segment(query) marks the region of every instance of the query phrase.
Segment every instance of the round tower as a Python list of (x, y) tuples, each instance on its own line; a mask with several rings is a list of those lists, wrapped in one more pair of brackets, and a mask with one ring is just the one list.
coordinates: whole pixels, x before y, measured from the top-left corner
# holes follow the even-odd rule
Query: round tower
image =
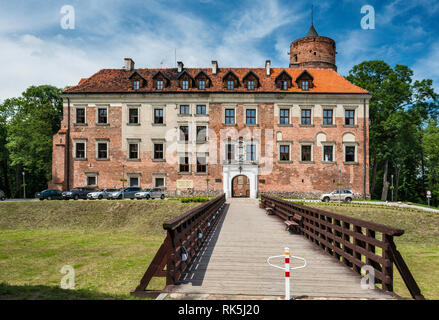
[(336, 47), (335, 41), (327, 37), (319, 36), (312, 23), (311, 26), (306, 36), (291, 43), (289, 55), (290, 55), (290, 68), (305, 68), (309, 69), (316, 68), (321, 68), (337, 70), (337, 67), (335, 63)]

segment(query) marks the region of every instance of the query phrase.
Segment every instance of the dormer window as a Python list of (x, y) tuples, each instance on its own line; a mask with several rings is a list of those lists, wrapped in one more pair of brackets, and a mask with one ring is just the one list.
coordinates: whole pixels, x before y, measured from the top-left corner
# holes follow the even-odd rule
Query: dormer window
[(306, 91), (310, 90), (310, 88), (313, 88), (313, 76), (306, 70), (305, 70), (297, 77), (296, 82), (301, 90)]
[(169, 86), (170, 80), (162, 71), (158, 71), (153, 77), (153, 87), (158, 90), (162, 90), (167, 87)]
[(196, 87), (200, 90), (204, 90), (210, 86), (210, 79), (205, 72), (201, 70), (194, 78)]
[(189, 81), (187, 80), (183, 80), (182, 83), (182, 89), (184, 90), (188, 90), (189, 86)]
[(138, 71), (133, 71), (129, 77), (130, 80), (132, 85), (132, 89), (134, 90), (138, 90), (146, 85), (147, 82), (146, 81), (143, 77)]
[(157, 80), (157, 90), (162, 90), (163, 88), (163, 80)]
[(141, 81), (137, 80), (133, 82), (133, 88), (134, 90), (138, 90), (140, 87), (140, 82)]
[(281, 90), (287, 90), (292, 87), (292, 77), (284, 70), (276, 77), (275, 81), (276, 87), (280, 89)]
[(234, 81), (232, 80), (228, 80), (227, 83), (227, 89), (229, 90), (233, 90), (234, 88)]
[(250, 70), (244, 77), (242, 81), (243, 81), (244, 86), (249, 90), (255, 90), (255, 88), (259, 87), (259, 79), (256, 74), (252, 71)]
[(223, 78), (223, 85), (225, 89), (230, 90), (234, 90), (234, 89), (239, 87), (239, 79), (235, 74), (233, 71), (228, 71)]
[(198, 83), (198, 87), (200, 90), (204, 90), (206, 88), (206, 84), (205, 80), (199, 80)]

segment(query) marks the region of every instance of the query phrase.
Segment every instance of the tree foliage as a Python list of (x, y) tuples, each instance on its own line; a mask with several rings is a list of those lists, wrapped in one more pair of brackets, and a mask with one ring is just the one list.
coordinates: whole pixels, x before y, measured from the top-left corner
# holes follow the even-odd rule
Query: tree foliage
[(22, 196), (23, 179), (21, 172), (25, 172), (27, 191), (28, 195), (47, 187), (47, 182), (51, 179), (52, 135), (58, 131), (62, 118), (62, 105), (61, 90), (52, 86), (43, 85), (30, 87), (19, 97), (5, 100), (0, 107), (0, 164), (0, 171), (5, 178), (1, 183), (8, 195), (15, 196)]

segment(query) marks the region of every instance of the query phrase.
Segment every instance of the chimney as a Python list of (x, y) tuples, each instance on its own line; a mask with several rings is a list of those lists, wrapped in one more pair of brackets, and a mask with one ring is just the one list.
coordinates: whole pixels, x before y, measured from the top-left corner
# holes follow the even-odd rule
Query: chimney
[(124, 59), (125, 61), (125, 71), (133, 71), (134, 69), (134, 65), (135, 65), (134, 61), (130, 58), (126, 58)]
[(271, 68), (270, 70), (271, 66), (271, 62), (270, 60), (266, 60), (265, 67), (266, 71), (266, 75), (267, 77), (270, 76)]
[(218, 62), (216, 61), (212, 61), (212, 74), (215, 75), (217, 74), (218, 70)]
[(178, 70), (179, 73), (183, 71), (184, 64), (182, 63), (184, 62), (179, 61), (177, 62)]

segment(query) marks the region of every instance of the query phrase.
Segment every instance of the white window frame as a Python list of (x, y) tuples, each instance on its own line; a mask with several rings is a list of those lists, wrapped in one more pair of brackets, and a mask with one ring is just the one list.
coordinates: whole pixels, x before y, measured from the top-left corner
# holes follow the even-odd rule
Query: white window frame
[[(109, 140), (107, 139), (96, 139), (96, 160), (108, 160), (110, 159), (109, 148)], [(107, 153), (107, 157), (105, 158), (99, 158), (99, 150), (98, 145), (100, 144), (106, 144)]]
[[(358, 162), (358, 143), (356, 142), (343, 142), (343, 163), (346, 164), (357, 164)], [(354, 160), (355, 161), (346, 161), (346, 147), (355, 147)]]
[[(107, 105), (96, 105), (96, 124), (99, 125), (105, 125), (109, 124), (109, 106)], [(106, 109), (106, 122), (104, 123), (99, 122), (99, 110), (101, 109)]]
[[(302, 126), (314, 126), (314, 113), (315, 113), (314, 109), (314, 105), (302, 105), (300, 106), (299, 107), (300, 111), (299, 118), (299, 125)], [(310, 124), (302, 124), (302, 110), (305, 110), (303, 109), (310, 110), (311, 112), (311, 116), (310, 114), (311, 119)]]
[[(86, 125), (87, 123), (87, 106), (85, 105), (77, 105), (73, 107), (74, 111), (74, 115), (75, 119), (74, 120), (74, 124), (79, 125)], [(77, 109), (84, 109), (84, 123), (78, 123), (77, 120)]]
[[(127, 160), (130, 161), (130, 160), (133, 161), (140, 160), (140, 145), (141, 140), (139, 139), (127, 139)], [(137, 144), (137, 158), (130, 158), (130, 145), (133, 144)]]
[[(328, 163), (332, 163), (336, 162), (336, 144), (333, 142), (321, 142), (322, 146), (322, 162)], [(332, 146), (332, 161), (326, 161), (324, 157), (325, 156), (324, 151), (324, 147), (326, 146)]]
[[(305, 163), (310, 163), (314, 162), (314, 143), (312, 142), (300, 142), (300, 162)], [(301, 160), (303, 159), (302, 154), (302, 147), (305, 146), (311, 146), (311, 160)]]
[[(293, 142), (291, 141), (277, 141), (277, 150), (278, 154), (277, 155), (277, 161), (283, 163), (291, 163), (292, 161), (292, 148)], [(289, 160), (281, 160), (280, 157), (280, 147), (282, 146), (289, 146)]]
[[(74, 157), (72, 157), (76, 160), (86, 160), (87, 158), (87, 140), (85, 139), (74, 139)], [(84, 158), (78, 158), (76, 157), (77, 153), (77, 144), (80, 143), (84, 143)]]
[[(141, 114), (141, 110), (140, 106), (136, 105), (127, 105), (127, 125), (140, 125), (141, 123), (140, 118)], [(138, 122), (136, 123), (131, 123), (130, 120), (130, 110), (132, 110), (133, 109), (137, 109), (138, 116)]]

